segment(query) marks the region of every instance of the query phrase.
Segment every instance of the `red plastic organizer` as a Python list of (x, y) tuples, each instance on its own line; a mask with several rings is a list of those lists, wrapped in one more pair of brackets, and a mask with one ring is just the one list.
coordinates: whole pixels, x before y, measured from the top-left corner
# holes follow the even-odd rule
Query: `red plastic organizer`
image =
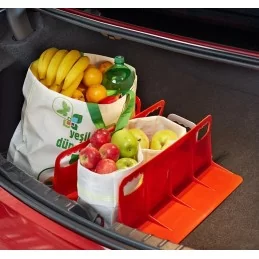
[[(183, 137), (170, 147), (142, 166), (122, 181), (120, 188), (119, 199), (119, 221), (129, 226), (171, 241), (178, 244), (184, 238), (200, 223), (225, 199), (243, 182), (241, 177), (223, 168), (212, 161), (211, 136), (212, 117), (208, 116), (192, 129)], [(135, 191), (125, 196), (124, 193), (124, 187), (135, 178), (140, 175), (143, 177), (143, 182)], [(206, 134), (200, 139), (198, 138), (200, 131), (206, 127)]]
[[(178, 243), (184, 238), (197, 226), (221, 203), (242, 183), (242, 178), (220, 166), (212, 161), (211, 137), (212, 121), (212, 117), (208, 116), (193, 128), (173, 145), (139, 168), (123, 180), (120, 187), (119, 196), (119, 214), (118, 221), (124, 224), (150, 234)], [(62, 159), (72, 154), (77, 153), (83, 148), (89, 144), (89, 140), (62, 152), (56, 159), (53, 187), (55, 191), (66, 196), (71, 199), (77, 200), (77, 163), (65, 166), (61, 166)], [(139, 99), (137, 101), (138, 106), (135, 117), (145, 117), (158, 110), (160, 116), (163, 113), (165, 102), (161, 100), (144, 111), (140, 112), (141, 103)], [(135, 178), (142, 174), (143, 179), (142, 184), (133, 192), (124, 196), (124, 187)], [(205, 133), (201, 138), (200, 135), (205, 128)]]
[[(77, 192), (77, 163), (73, 163), (69, 165), (62, 166), (62, 161), (64, 158), (80, 152), (80, 150), (87, 146), (89, 144), (89, 140), (62, 152), (57, 156), (55, 163), (54, 175), (53, 180), (53, 189), (58, 193), (66, 196), (72, 200), (77, 200), (78, 197)], [(164, 99), (159, 101), (148, 108), (141, 112), (141, 100), (136, 96), (136, 114), (134, 118), (145, 117), (154, 112), (158, 112), (158, 115), (162, 115), (164, 109), (165, 103)], [(112, 132), (114, 129), (111, 128), (110, 131)]]

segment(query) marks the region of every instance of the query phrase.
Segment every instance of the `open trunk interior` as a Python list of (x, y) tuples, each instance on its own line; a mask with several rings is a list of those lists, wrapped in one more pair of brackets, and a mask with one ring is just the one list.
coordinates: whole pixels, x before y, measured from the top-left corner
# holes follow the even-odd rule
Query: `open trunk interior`
[(213, 155), (213, 160), (228, 169), (242, 176), (244, 181), (218, 208), (191, 233), (185, 238), (181, 244), (196, 249), (257, 249), (259, 245), (259, 176), (258, 172), (259, 168), (259, 135), (258, 131), (259, 123), (258, 117), (259, 105), (259, 74), (257, 70), (194, 57), (124, 39), (112, 40), (97, 32), (77, 26), (36, 11), (29, 11), (29, 18), (34, 30), (26, 39), (19, 41), (14, 38), (4, 13), (0, 13), (0, 118), (1, 122), (0, 133), (0, 153), (6, 154), (11, 138), (20, 119), (23, 101), (22, 88), (24, 79), (30, 63), (34, 60), (46, 49), (53, 46), (58, 48), (75, 49), (88, 53), (93, 53), (113, 57), (119, 54), (123, 55), (128, 64), (132, 64), (136, 68), (138, 77), (138, 84), (137, 95), (141, 98), (144, 109), (162, 98), (166, 101), (164, 115), (175, 113), (196, 123), (210, 113), (213, 119), (212, 137)]

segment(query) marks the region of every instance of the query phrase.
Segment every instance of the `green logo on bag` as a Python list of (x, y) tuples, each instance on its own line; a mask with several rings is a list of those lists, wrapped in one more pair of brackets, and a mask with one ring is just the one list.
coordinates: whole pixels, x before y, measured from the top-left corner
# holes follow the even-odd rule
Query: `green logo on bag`
[(62, 108), (57, 110), (57, 113), (65, 117), (67, 117), (70, 110), (71, 109), (68, 104), (64, 101), (62, 101)]
[(72, 129), (77, 131), (78, 127), (78, 123), (79, 125), (82, 121), (82, 117), (83, 119), (82, 115), (76, 114), (74, 114), (71, 119), (69, 116), (66, 120), (65, 118), (63, 122), (63, 126), (64, 126), (68, 128), (70, 128), (71, 126)]
[(83, 120), (83, 116), (79, 114), (73, 113), (73, 106), (70, 101), (67, 100), (61, 97), (59, 97), (54, 100), (53, 105), (52, 104), (53, 109), (57, 115), (63, 118), (63, 126), (69, 129), (70, 129), (69, 135), (69, 139), (62, 137), (57, 140), (56, 145), (58, 147), (65, 149), (72, 147), (74, 144), (70, 142), (70, 139), (76, 140), (79, 144), (80, 143), (87, 140), (90, 136), (90, 132), (86, 132), (82, 134), (78, 133), (79, 124), (81, 124)]

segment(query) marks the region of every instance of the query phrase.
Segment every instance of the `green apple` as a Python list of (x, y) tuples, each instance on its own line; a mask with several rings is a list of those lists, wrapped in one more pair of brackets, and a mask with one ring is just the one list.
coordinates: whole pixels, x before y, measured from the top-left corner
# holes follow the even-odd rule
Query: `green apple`
[(124, 129), (119, 130), (117, 131), (112, 135), (111, 142), (112, 143), (118, 147), (120, 151), (120, 157), (124, 157), (131, 158), (136, 157), (138, 150), (138, 142), (137, 140), (130, 131), (124, 128)]
[(139, 143), (142, 149), (148, 149), (149, 147), (149, 140), (147, 136), (144, 131), (138, 128), (131, 128), (133, 129), (129, 129), (129, 130), (135, 137)]
[(152, 137), (151, 142), (150, 149), (157, 150), (162, 150), (166, 148), (173, 143), (173, 141), (177, 140), (178, 138), (177, 134), (174, 131), (166, 129), (164, 130), (160, 130), (155, 133)]
[(117, 169), (124, 169), (132, 167), (138, 163), (135, 159), (129, 158), (123, 158), (119, 159), (116, 163)]
[(174, 140), (167, 140), (164, 145), (163, 144), (162, 150), (164, 150), (170, 146), (174, 143)]

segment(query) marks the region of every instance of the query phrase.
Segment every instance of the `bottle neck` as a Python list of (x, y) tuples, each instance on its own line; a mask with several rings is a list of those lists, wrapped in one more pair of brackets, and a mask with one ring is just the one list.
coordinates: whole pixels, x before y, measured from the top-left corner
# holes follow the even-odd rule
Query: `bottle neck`
[(124, 63), (115, 63), (115, 66), (123, 66), (124, 67), (125, 66)]

